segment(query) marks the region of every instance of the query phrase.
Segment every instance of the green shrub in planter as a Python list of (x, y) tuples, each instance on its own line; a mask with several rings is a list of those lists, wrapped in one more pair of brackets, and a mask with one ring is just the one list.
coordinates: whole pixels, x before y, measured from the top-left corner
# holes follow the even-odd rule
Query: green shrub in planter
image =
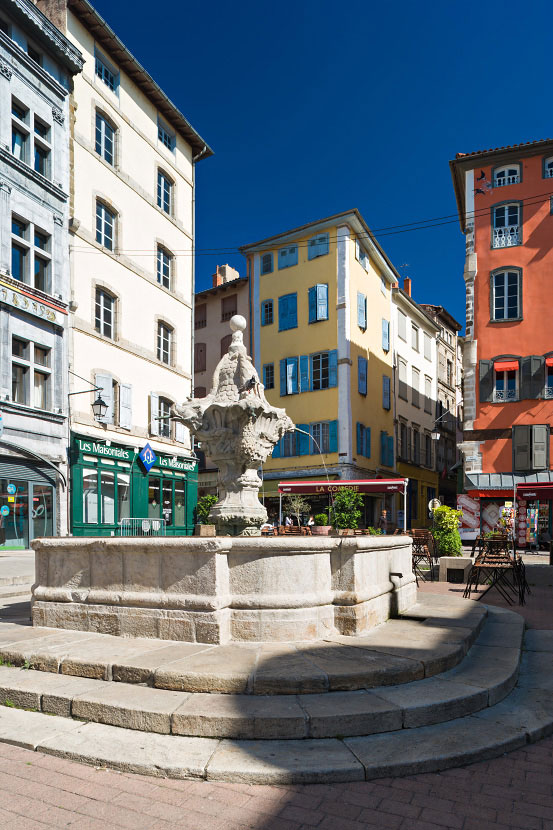
[(462, 553), (462, 544), (459, 529), (459, 521), (463, 512), (444, 505), (435, 509), (433, 515), (434, 524), (432, 532), (435, 539), (438, 544), (439, 552), (439, 556), (460, 556)]
[(334, 497), (333, 504), (330, 512), (331, 524), (333, 528), (338, 530), (345, 529), (357, 529), (359, 525), (359, 521), (361, 517), (361, 509), (363, 505), (363, 499), (361, 495), (352, 488), (343, 488), (338, 491)]
[(218, 500), (216, 496), (211, 494), (206, 494), (198, 499), (196, 510), (196, 522), (199, 524), (209, 524), (209, 514), (212, 507)]
[(319, 513), (314, 516), (314, 520), (315, 526), (322, 526), (320, 527), (328, 526), (328, 518), (327, 514), (323, 513)]
[(367, 531), (367, 535), (383, 535), (383, 531), (379, 528), (377, 529), (372, 526), (368, 526), (366, 530)]

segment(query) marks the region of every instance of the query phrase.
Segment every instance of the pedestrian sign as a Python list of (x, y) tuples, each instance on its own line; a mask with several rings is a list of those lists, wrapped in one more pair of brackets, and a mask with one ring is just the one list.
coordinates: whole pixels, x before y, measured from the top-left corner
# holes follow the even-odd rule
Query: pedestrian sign
[(148, 443), (142, 450), (139, 455), (139, 457), (143, 465), (147, 472), (148, 472), (155, 463), (157, 459), (157, 457), (153, 450)]

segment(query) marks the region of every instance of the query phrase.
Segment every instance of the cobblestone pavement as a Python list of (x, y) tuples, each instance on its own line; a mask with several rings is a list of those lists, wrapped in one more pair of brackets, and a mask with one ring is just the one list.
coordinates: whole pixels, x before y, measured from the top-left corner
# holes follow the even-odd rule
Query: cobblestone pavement
[[(169, 830), (173, 828), (188, 830), (367, 830), (379, 828), (394, 830), (443, 830), (448, 827), (463, 830), (553, 830), (553, 737), (493, 760), (443, 772), (400, 778), (338, 785), (264, 786), (156, 779), (95, 768), (0, 743), (0, 830), (45, 830), (49, 828), (70, 828), (78, 830)], [(524, 614), (529, 627), (553, 629), (553, 589), (549, 584), (533, 585), (527, 606), (513, 608)], [(422, 592), (458, 591), (457, 586), (435, 583), (421, 584)], [(487, 596), (489, 603), (501, 604), (496, 592)]]

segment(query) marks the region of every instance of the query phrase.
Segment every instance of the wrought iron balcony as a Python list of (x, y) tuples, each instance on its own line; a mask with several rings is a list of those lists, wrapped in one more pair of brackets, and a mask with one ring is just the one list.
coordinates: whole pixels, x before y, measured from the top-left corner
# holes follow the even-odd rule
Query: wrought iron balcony
[(549, 399), (553, 399), (553, 386), (546, 386), (544, 390), (544, 398)]
[(502, 248), (514, 246), (521, 244), (521, 230), (519, 225), (512, 225), (499, 228), (494, 228), (493, 237), (493, 248)]
[(500, 390), (496, 389), (494, 392), (494, 402), (501, 402), (512, 401), (517, 400), (517, 394), (516, 390), (512, 389), (504, 390)]

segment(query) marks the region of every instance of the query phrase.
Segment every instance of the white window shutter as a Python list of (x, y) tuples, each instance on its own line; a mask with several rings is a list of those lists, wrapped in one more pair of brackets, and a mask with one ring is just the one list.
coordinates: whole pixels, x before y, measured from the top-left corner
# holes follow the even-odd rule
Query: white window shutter
[(179, 443), (185, 443), (186, 430), (184, 425), (180, 420), (175, 420), (175, 441)]
[(120, 404), (119, 423), (121, 427), (130, 430), (132, 425), (132, 384), (120, 384)]
[(100, 420), (104, 423), (112, 424), (114, 419), (113, 381), (112, 376), (107, 374), (101, 374), (99, 373), (95, 375), (95, 385), (100, 388), (98, 393), (108, 407), (105, 416)]
[(159, 415), (159, 396), (154, 393), (150, 393), (150, 418), (149, 431), (151, 435), (155, 436), (159, 435), (159, 423), (161, 423), (157, 419)]

